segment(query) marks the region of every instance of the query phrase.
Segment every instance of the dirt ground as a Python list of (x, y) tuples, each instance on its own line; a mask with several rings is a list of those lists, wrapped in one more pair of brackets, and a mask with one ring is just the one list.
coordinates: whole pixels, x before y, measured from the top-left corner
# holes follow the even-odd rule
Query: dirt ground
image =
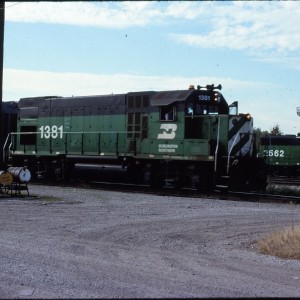
[(1, 196), (0, 201), (1, 230), (0, 239), (1, 276), (0, 285), (0, 298), (136, 298), (193, 298), (230, 297), (300, 297), (300, 261), (281, 259), (256, 253), (256, 240), (275, 230), (294, 225), (300, 225), (300, 205), (245, 202), (146, 195), (83, 189), (38, 186), (31, 184), (29, 188), (30, 196), (22, 198)]

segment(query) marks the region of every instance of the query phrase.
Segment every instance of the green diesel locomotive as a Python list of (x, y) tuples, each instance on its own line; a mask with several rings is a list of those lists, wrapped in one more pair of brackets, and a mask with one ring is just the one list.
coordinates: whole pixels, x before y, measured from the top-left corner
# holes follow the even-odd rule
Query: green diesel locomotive
[(260, 146), (259, 157), (264, 158), (265, 162), (268, 167), (268, 174), (272, 176), (282, 176), (295, 177), (299, 176), (300, 170), (300, 137), (293, 135), (267, 135), (260, 138)]
[(236, 101), (230, 106), (218, 90), (222, 86), (207, 85), (206, 87), (190, 86), (188, 90), (165, 91), (156, 92), (150, 91), (94, 96), (59, 97), (49, 96), (45, 97), (23, 98), (18, 102), (18, 120), (17, 131), (12, 133), (4, 147), (5, 156), (11, 165), (25, 165), (30, 169), (32, 176), (54, 178), (67, 180), (76, 177), (94, 180), (100, 180), (107, 176), (113, 178), (124, 176), (127, 180), (155, 185), (170, 183), (180, 187), (191, 187), (207, 189), (214, 188), (236, 190), (260, 190), (266, 187), (266, 178), (261, 168), (262, 159), (257, 158), (253, 135), (253, 118), (248, 114), (238, 114)]

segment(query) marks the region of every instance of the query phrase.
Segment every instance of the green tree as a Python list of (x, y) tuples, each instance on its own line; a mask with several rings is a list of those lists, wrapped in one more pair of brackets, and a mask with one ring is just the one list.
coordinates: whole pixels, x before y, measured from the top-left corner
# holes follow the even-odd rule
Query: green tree
[(283, 133), (280, 129), (279, 124), (277, 124), (274, 126), (273, 127), (270, 132), (270, 134), (275, 135), (282, 135)]
[(279, 124), (275, 124), (269, 133), (267, 130), (261, 130), (261, 128), (253, 128), (253, 132), (255, 140), (256, 145), (256, 149), (259, 149), (260, 147), (260, 141), (261, 137), (263, 137), (269, 134), (276, 135), (282, 135), (283, 133), (280, 129)]
[(253, 131), (253, 133), (255, 138), (255, 142), (258, 150), (260, 146), (260, 138), (269, 134), (270, 133), (266, 130), (262, 131), (260, 127), (256, 128), (254, 126)]

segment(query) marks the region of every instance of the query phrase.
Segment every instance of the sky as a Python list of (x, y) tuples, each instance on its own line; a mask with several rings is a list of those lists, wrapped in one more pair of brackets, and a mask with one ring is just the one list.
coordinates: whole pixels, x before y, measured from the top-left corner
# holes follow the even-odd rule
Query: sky
[(300, 118), (296, 111), (300, 103), (299, 88), (300, 82), (300, 1), (115, 1), (49, 2), (45, 1), (27, 2), (5, 2), (5, 9), (3, 92), (3, 101), (17, 101), (21, 98), (37, 96), (76, 96), (114, 94), (141, 91), (185, 90), (190, 84), (204, 86), (208, 84), (222, 85), (222, 93), (229, 104), (238, 100), (239, 113), (250, 113), (254, 121), (254, 127), (269, 131), (278, 124), (281, 131), (285, 134), (297, 134), (300, 130)]

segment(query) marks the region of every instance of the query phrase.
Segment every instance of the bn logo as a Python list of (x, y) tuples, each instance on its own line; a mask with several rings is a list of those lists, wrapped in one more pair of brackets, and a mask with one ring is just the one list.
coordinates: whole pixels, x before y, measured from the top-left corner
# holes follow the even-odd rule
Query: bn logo
[(161, 124), (160, 128), (162, 131), (162, 133), (159, 133), (157, 137), (157, 139), (174, 139), (176, 135), (177, 125), (175, 124)]

